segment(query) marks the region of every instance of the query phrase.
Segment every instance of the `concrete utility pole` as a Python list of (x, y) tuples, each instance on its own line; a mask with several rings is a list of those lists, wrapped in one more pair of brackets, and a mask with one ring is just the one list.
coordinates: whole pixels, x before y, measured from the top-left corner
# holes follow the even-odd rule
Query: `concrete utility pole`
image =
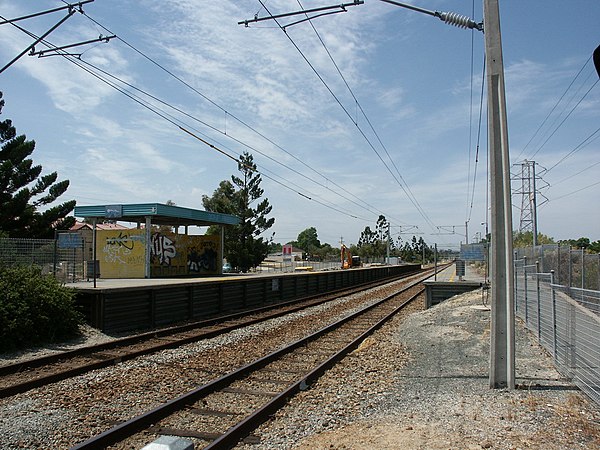
[(515, 388), (515, 348), (514, 325), (514, 273), (512, 261), (512, 227), (510, 169), (503, 63), (498, 0), (484, 0), (485, 49), (487, 70), (486, 77), (488, 93), (488, 137), (491, 185), (491, 256), (490, 260), (491, 272), (491, 293), (492, 301), (491, 316), (490, 371), (489, 380), (491, 388)]
[[(436, 17), (448, 24), (463, 28), (485, 30), (485, 49), (487, 69), (486, 78), (488, 90), (488, 137), (491, 185), (491, 236), (492, 250), (490, 259), (492, 302), (490, 384), (492, 388), (515, 388), (514, 320), (514, 273), (512, 261), (512, 225), (510, 171), (503, 62), (500, 28), (498, 0), (483, 0), (484, 18), (483, 26), (469, 18), (458, 14), (428, 10), (393, 0), (380, 0), (386, 3), (392, 4)], [(255, 18), (237, 23), (247, 25), (251, 22), (272, 19), (280, 16), (272, 16), (262, 19)], [(468, 242), (468, 223), (465, 223), (466, 242)], [(303, 14), (309, 10), (286, 14), (288, 15)]]

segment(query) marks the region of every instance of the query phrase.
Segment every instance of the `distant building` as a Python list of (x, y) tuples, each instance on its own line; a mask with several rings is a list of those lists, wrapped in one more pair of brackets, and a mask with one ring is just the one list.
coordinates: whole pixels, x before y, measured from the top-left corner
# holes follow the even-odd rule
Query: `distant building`
[[(71, 227), (69, 231), (79, 233), (83, 239), (84, 253), (84, 260), (89, 261), (93, 261), (93, 225), (83, 222), (78, 221)], [(115, 223), (98, 223), (96, 226), (97, 230), (128, 230), (128, 227)]]
[(281, 263), (285, 261), (301, 261), (303, 256), (304, 250), (292, 247), (290, 252), (284, 255), (283, 253), (275, 253), (267, 255), (266, 261), (278, 262)]

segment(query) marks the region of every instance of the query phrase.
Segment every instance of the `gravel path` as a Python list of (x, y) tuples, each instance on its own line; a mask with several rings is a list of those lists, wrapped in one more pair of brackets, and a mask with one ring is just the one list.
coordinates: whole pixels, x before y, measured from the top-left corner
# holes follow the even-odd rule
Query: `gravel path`
[(299, 449), (304, 450), (335, 449), (526, 449), (600, 449), (600, 411), (553, 369), (551, 359), (518, 321), (516, 333), (518, 390), (490, 390), (488, 377), (489, 355), (489, 309), (482, 307), (480, 290), (449, 300), (431, 309), (400, 317), (370, 338), (355, 352), (332, 370), (314, 386), (294, 399), (257, 433), (263, 439), (259, 445), (239, 445), (245, 449)]

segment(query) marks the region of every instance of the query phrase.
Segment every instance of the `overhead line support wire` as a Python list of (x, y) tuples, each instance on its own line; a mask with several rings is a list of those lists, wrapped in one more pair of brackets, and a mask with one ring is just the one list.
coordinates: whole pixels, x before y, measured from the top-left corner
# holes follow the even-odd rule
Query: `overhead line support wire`
[(436, 17), (448, 24), (463, 28), (476, 29), (483, 32), (483, 22), (478, 23), (466, 16), (451, 12), (442, 12), (429, 10), (412, 5), (392, 0), (380, 0), (380, 1), (412, 10)]
[[(30, 45), (18, 55), (14, 58), (2, 68), (0, 69), (0, 73), (4, 72), (8, 68), (29, 51), (33, 49), (36, 45), (44, 39), (74, 14), (75, 10), (71, 8), (65, 17), (64, 17)], [(19, 27), (13, 23), (10, 23), (14, 26)]]
[[(144, 100), (122, 89), (114, 83), (102, 77), (84, 65), (84, 63), (90, 66), (104, 74), (123, 82), (118, 78), (113, 76), (89, 63), (73, 57), (72, 55), (66, 53), (61, 50), (57, 50), (59, 55), (64, 57), (69, 61), (119, 92), (163, 119), (215, 150), (239, 164), (249, 167), (223, 150), (196, 135), (183, 127), (176, 122), (178, 119), (163, 111), (158, 110), (152, 105), (146, 104)], [(255, 170), (266, 178), (320, 205), (352, 218), (359, 219), (367, 221), (368, 219), (357, 216), (345, 211), (296, 191), (289, 186), (268, 175), (257, 170)], [(11, 24), (32, 37), (37, 38), (36, 35), (24, 29), (18, 25)], [(39, 40), (47, 46), (56, 50), (56, 47), (42, 38)], [(133, 86), (126, 83), (124, 83), (147, 95), (148, 94)], [(152, 96), (149, 96), (162, 103), (167, 104)]]
[[(356, 126), (359, 132), (376, 154), (397, 183), (405, 193), (410, 201), (420, 213), (431, 228), (435, 230), (435, 226), (433, 223), (426, 215), (420, 206), (416, 204), (414, 199), (409, 194), (404, 186), (393, 172), (361, 128), (354, 120), (349, 112), (322, 77), (314, 67), (295, 42), (289, 35), (276, 18), (274, 20), (303, 58), (316, 75), (340, 106), (345, 113)], [(259, 2), (264, 9), (270, 14), (270, 18), (273, 16), (265, 5), (263, 1), (259, 0)], [(243, 20), (240, 24), (244, 23)]]
[[(255, 171), (259, 173), (263, 176), (293, 192), (307, 199), (345, 215), (348, 215), (349, 217), (359, 219), (359, 217), (353, 215), (332, 206), (319, 201), (312, 198), (300, 192), (296, 191), (286, 184), (279, 181), (272, 177), (267, 175), (263, 171), (262, 173), (257, 170)], [(242, 163), (236, 158), (230, 155), (226, 152), (220, 149), (214, 145), (203, 139), (181, 126), (177, 125), (179, 129), (183, 131), (215, 150), (245, 167), (250, 168), (250, 167)]]
[(94, 0), (84, 0), (79, 2), (71, 4), (67, 4), (66, 6), (60, 7), (32, 14), (27, 15), (12, 19), (5, 19), (0, 22), (0, 25), (2, 25), (40, 16), (43, 15), (63, 10), (68, 9), (70, 10), (76, 8), (74, 7), (79, 7), (79, 12), (83, 13), (82, 5), (96, 1)]
[[(340, 4), (331, 6), (322, 7), (299, 11), (274, 15), (269, 15), (269, 16), (260, 18), (256, 15), (253, 19), (249, 19), (243, 20), (238, 22), (238, 25), (244, 25), (247, 27), (251, 23), (267, 20), (271, 20), (303, 14), (307, 14), (335, 9), (339, 9), (341, 10), (336, 12), (345, 12), (345, 8), (350, 6), (354, 6), (364, 4), (364, 0), (356, 0), (351, 3)], [(265, 10), (269, 11), (262, 5)]]
[(110, 36), (101, 36), (98, 38), (85, 41), (73, 44), (71, 44), (59, 47), (55, 47), (50, 49), (36, 52), (32, 50), (29, 56), (39, 56), (37, 57), (51, 56), (45, 53), (53, 52), (57, 52), (66, 49), (97, 42), (101, 42), (108, 43), (112, 39), (116, 37), (116, 35), (112, 35)]
[[(322, 183), (306, 175), (304, 175), (283, 163), (264, 153), (252, 146), (244, 142), (230, 134), (224, 133), (219, 130), (215, 127), (170, 104), (151, 94), (142, 90), (135, 86), (86, 61), (81, 60), (81, 63), (85, 64), (108, 77), (112, 78), (134, 90), (152, 99), (205, 126), (216, 132), (220, 133), (252, 151), (260, 154), (260, 155), (318, 185), (330, 191), (361, 208), (366, 209), (372, 213), (374, 212), (366, 202), (366, 207), (343, 195), (332, 190)], [(165, 113), (172, 117), (173, 116), (165, 112)]]
[[(280, 145), (235, 115), (228, 111), (213, 100), (192, 86), (180, 77), (153, 59), (148, 56), (118, 35), (117, 39), (125, 45), (178, 81), (198, 95), (223, 112), (276, 147), (306, 167), (313, 172), (322, 177), (328, 182), (345, 192), (352, 197), (361, 202), (367, 207), (359, 205), (355, 202), (340, 194), (335, 194), (365, 209), (371, 208), (369, 204), (352, 193), (337, 183), (310, 166), (293, 154), (286, 150)], [(113, 32), (84, 12), (83, 15), (91, 21), (109, 33)], [(230, 137), (243, 145), (256, 151), (257, 150), (228, 135)], [(304, 177), (316, 183), (316, 182), (305, 176)], [(214, 130), (215, 128), (205, 124)]]
[[(383, 150), (384, 150), (389, 160), (396, 171), (396, 172), (407, 189), (403, 189), (409, 199), (417, 209), (429, 225), (433, 228), (434, 225), (425, 212), (418, 201), (389, 153), (386, 147), (363, 108), (332, 55), (321, 36), (312, 22), (311, 18), (307, 16), (307, 19), (330, 59), (351, 95), (354, 100), (355, 104), (362, 114)], [(358, 117), (353, 122), (358, 128)], [(303, 8), (300, 0), (297, 0), (300, 7)], [(374, 147), (373, 150), (377, 153)]]

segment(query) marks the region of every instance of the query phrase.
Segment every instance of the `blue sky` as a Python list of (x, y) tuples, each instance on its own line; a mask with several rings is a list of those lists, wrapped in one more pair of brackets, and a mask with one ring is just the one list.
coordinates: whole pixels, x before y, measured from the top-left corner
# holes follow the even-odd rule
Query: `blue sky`
[[(123, 91), (140, 96), (158, 115), (61, 56), (23, 57), (0, 75), (0, 88), (6, 102), (1, 118), (11, 118), (18, 131), (37, 141), (33, 160), (72, 182), (65, 197), (76, 199), (79, 205), (175, 201), (176, 205), (202, 209), (201, 195), (211, 195), (221, 181), (238, 172), (235, 162), (182, 131), (180, 125), (234, 157), (250, 150), (263, 176), (262, 186), (273, 207), (275, 242), (286, 243), (307, 227), (316, 227), (321, 242), (355, 244), (366, 225), (374, 228), (379, 213), (390, 220), (393, 234), (419, 232), (428, 243), (448, 247), (463, 241), (467, 219), (470, 242), (486, 220), (487, 153), (485, 111), (481, 128), (478, 121), (482, 86), (483, 34), (447, 25), (435, 18), (375, 0), (347, 8), (347, 12), (319, 18), (309, 22), (287, 27), (287, 36), (272, 20), (244, 27), (237, 21), (270, 14), (256, 0), (142, 0), (134, 2), (98, 0), (83, 7), (86, 15), (76, 13), (47, 38), (56, 47), (113, 33), (119, 38), (78, 48), (83, 67), (108, 74)], [(600, 177), (600, 86), (590, 56), (600, 42), (600, 2), (500, 1), (511, 161), (518, 164), (526, 158), (539, 163), (548, 202), (538, 208), (539, 231), (556, 239), (587, 237), (600, 240)], [(7, 24), (0, 26), (0, 61), (3, 66), (31, 43), (32, 38)], [(482, 21), (482, 2), (424, 0), (412, 3), (428, 10), (451, 11)], [(17, 1), (0, 0), (0, 16), (11, 18), (65, 5), (59, 0)], [(18, 23), (39, 36), (66, 14), (60, 12)], [(263, 2), (272, 15), (301, 9), (295, 0), (271, 0)], [(332, 5), (336, 2), (305, 0), (304, 8)], [(514, 226), (519, 227), (520, 209), (514, 209)], [(514, 196), (513, 204), (521, 206), (521, 196)], [(343, 75), (342, 80), (326, 49)]]

